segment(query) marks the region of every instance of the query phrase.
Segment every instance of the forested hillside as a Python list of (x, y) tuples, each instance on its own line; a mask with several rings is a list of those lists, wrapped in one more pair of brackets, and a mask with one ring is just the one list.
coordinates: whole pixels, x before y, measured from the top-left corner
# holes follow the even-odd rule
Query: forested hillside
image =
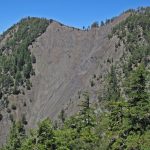
[[(28, 18), (23, 19), (17, 24), (5, 32), (3, 34), (1, 39), (0, 56), (0, 99), (1, 107), (7, 108), (9, 104), (8, 97), (9, 95), (14, 94), (16, 95), (20, 93), (24, 93), (24, 88), (26, 87), (29, 91), (32, 85), (30, 82), (30, 77), (35, 74), (32, 65), (32, 64), (36, 62), (36, 58), (35, 57), (28, 49), (29, 45), (39, 36), (45, 31), (49, 23), (49, 21), (45, 19), (32, 18), (28, 17)], [(12, 105), (12, 109), (16, 107)], [(10, 111), (8, 107), (8, 112), (12, 111), (11, 110)], [(1, 120), (2, 118), (2, 113), (1, 115)], [(5, 42), (2, 41), (5, 40)]]
[[(62, 122), (53, 122), (48, 118), (38, 124), (37, 128), (33, 129), (28, 133), (26, 133), (25, 128), (21, 121), (19, 122), (14, 122), (6, 144), (1, 150), (28, 150), (32, 149), (39, 150), (109, 150), (150, 150), (150, 86), (150, 12), (150, 8), (141, 8), (137, 10), (129, 10), (130, 16), (112, 29), (112, 33), (108, 36), (109, 40), (116, 36), (119, 39), (115, 46), (116, 53), (123, 44), (125, 46), (124, 50), (119, 62), (115, 63), (111, 63), (111, 69), (104, 81), (104, 86), (102, 95), (100, 95), (99, 100), (100, 102), (96, 104), (96, 106), (90, 103), (90, 97), (89, 92), (82, 92), (82, 103), (77, 107), (80, 107), (80, 111), (71, 117), (66, 119), (64, 110), (62, 110), (59, 117)], [(2, 77), (5, 70), (7, 76), (4, 77), (8, 80), (5, 80), (0, 81), (10, 81), (6, 87), (12, 87), (12, 92), (16, 93), (19, 89), (20, 85), (28, 85), (28, 78), (33, 74), (32, 63), (37, 60), (26, 50), (28, 44), (33, 40), (26, 40), (27, 36), (23, 37), (19, 35), (12, 35), (16, 38), (15, 42), (19, 43), (15, 52), (14, 49), (14, 41), (8, 41), (3, 52), (1, 52), (2, 62), (4, 70), (1, 71)], [(3, 55), (7, 52), (7, 48), (12, 49), (11, 54)], [(15, 73), (11, 72), (12, 67), (17, 67)], [(5, 89), (1, 93), (2, 96), (9, 91)], [(41, 33), (43, 30), (39, 33), (36, 33), (32, 36), (34, 37)], [(25, 46), (25, 48), (21, 48), (22, 52), (19, 50), (20, 46)], [(102, 103), (104, 108), (105, 109), (100, 109)], [(32, 25), (36, 28), (41, 28), (40, 24), (38, 27)], [(26, 45), (25, 41), (28, 41)], [(25, 44), (19, 44), (24, 42)]]

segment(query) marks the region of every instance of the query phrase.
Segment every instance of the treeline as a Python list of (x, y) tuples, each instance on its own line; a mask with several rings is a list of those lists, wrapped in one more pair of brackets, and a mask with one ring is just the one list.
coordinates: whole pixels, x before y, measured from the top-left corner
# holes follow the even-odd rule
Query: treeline
[[(126, 81), (126, 95), (128, 98), (126, 99), (121, 96), (115, 97), (112, 94), (112, 97), (106, 104), (107, 112), (99, 112), (99, 109), (94, 109), (90, 106), (89, 97), (86, 93), (85, 98), (81, 106), (81, 111), (74, 116), (64, 121), (62, 126), (52, 123), (48, 118), (38, 124), (38, 129), (31, 130), (30, 134), (26, 135), (24, 127), (19, 123), (14, 123), (12, 128), (8, 139), (7, 144), (2, 150), (28, 150), (32, 149), (45, 150), (77, 150), (81, 149), (86, 150), (90, 149), (99, 150), (112, 149), (116, 150), (118, 149), (139, 150), (143, 150), (149, 149), (150, 145), (149, 141), (150, 137), (150, 110), (149, 112), (150, 104), (149, 93), (148, 93), (146, 85), (148, 74), (143, 64), (140, 64), (131, 74)], [(113, 94), (118, 91), (114, 91)]]

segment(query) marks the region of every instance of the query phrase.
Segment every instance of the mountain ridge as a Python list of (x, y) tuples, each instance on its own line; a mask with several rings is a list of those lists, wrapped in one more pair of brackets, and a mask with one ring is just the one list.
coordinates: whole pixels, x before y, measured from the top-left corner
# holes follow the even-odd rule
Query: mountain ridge
[[(114, 58), (114, 62), (120, 58), (123, 52), (121, 47), (116, 55), (115, 48), (115, 44), (118, 40), (115, 37), (109, 41), (108, 36), (111, 32), (112, 27), (125, 19), (131, 14), (126, 13), (121, 16), (117, 18), (111, 23), (111, 22), (104, 26), (96, 28), (93, 28), (87, 31), (85, 30), (76, 29), (73, 27), (68, 27), (56, 21), (50, 21), (46, 31), (37, 38), (31, 43), (29, 47), (29, 51), (34, 54), (36, 58), (36, 63), (32, 65), (35, 72), (35, 76), (31, 76), (30, 80), (32, 84), (31, 90), (24, 90), (24, 94), (14, 95), (8, 96), (9, 101), (13, 102), (16, 106), (16, 110), (12, 110), (12, 115), (16, 120), (20, 120), (24, 116), (27, 123), (26, 128), (34, 127), (36, 123), (46, 117), (52, 117), (55, 121), (62, 109), (66, 108), (66, 114), (71, 115), (78, 111), (79, 107), (76, 107), (80, 101), (80, 98), (78, 101), (78, 93), (79, 93), (87, 89), (91, 89), (91, 79), (94, 73), (97, 77), (101, 76), (105, 76), (104, 73), (107, 74), (110, 66), (108, 59)], [(7, 110), (4, 111), (3, 119), (1, 123), (0, 128), (2, 143), (6, 140), (6, 136), (9, 131), (8, 129), (11, 125), (11, 122), (7, 113)], [(97, 96), (98, 98), (97, 91), (100, 89), (98, 84), (93, 91), (93, 97), (93, 102)], [(6, 32), (6, 42), (7, 40), (7, 34)]]

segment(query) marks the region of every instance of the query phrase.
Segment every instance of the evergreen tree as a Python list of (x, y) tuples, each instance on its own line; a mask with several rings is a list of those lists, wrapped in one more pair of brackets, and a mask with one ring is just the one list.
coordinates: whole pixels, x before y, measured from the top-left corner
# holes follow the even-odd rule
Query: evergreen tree
[(109, 146), (110, 149), (130, 149), (128, 150), (135, 149), (142, 149), (142, 144), (148, 145), (148, 143), (145, 143), (147, 142), (142, 140), (148, 135), (146, 134), (149, 130), (150, 126), (150, 112), (149, 107), (150, 109), (150, 103), (149, 94), (147, 88), (147, 78), (149, 74), (146, 70), (145, 65), (141, 64), (133, 71), (129, 77), (126, 82), (126, 94), (127, 100), (125, 101), (114, 102), (113, 105), (113, 109), (111, 110), (110, 119), (110, 130), (109, 132), (111, 139)]
[(93, 125), (94, 121), (94, 115), (92, 114), (93, 112), (93, 110), (90, 106), (90, 100), (88, 92), (84, 92), (83, 94), (84, 100), (83, 99), (81, 106), (80, 104), (81, 109), (79, 114), (82, 119), (83, 125), (83, 126), (87, 127), (85, 126), (93, 126), (94, 124)]
[(147, 81), (149, 74), (144, 65), (142, 64), (134, 71), (133, 72), (129, 78), (128, 82), (127, 83), (127, 87), (126, 91), (129, 99), (128, 102), (129, 106), (130, 116), (129, 116), (131, 121), (130, 123), (135, 127), (133, 128), (140, 127), (141, 132), (142, 131), (145, 130), (149, 122), (149, 120), (150, 114), (149, 116), (150, 111), (150, 109), (149, 111), (150, 105), (149, 92), (147, 88), (147, 84), (145, 83), (149, 83)]
[(113, 66), (112, 65), (108, 78), (108, 79), (107, 94), (106, 99), (110, 101), (113, 100), (117, 101), (118, 99), (119, 101), (120, 93), (120, 89), (119, 89), (117, 77), (115, 67)]
[(10, 135), (8, 139), (7, 144), (4, 149), (5, 150), (20, 150), (22, 142), (22, 141), (25, 137), (25, 130), (23, 126), (20, 122), (16, 123), (14, 122), (10, 132)]

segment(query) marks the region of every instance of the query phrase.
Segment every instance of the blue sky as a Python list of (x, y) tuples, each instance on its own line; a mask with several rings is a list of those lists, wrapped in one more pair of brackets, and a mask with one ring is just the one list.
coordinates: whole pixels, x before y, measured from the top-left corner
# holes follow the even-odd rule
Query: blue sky
[(49, 19), (53, 19), (61, 22), (67, 25), (78, 27), (82, 28), (84, 26), (86, 27), (95, 21), (99, 21), (119, 15), (122, 12), (130, 8), (136, 8), (139, 6), (150, 6), (150, 0), (0, 0), (0, 33), (1, 33), (7, 29), (12, 25), (17, 22), (22, 18), (28, 16), (44, 17)]

